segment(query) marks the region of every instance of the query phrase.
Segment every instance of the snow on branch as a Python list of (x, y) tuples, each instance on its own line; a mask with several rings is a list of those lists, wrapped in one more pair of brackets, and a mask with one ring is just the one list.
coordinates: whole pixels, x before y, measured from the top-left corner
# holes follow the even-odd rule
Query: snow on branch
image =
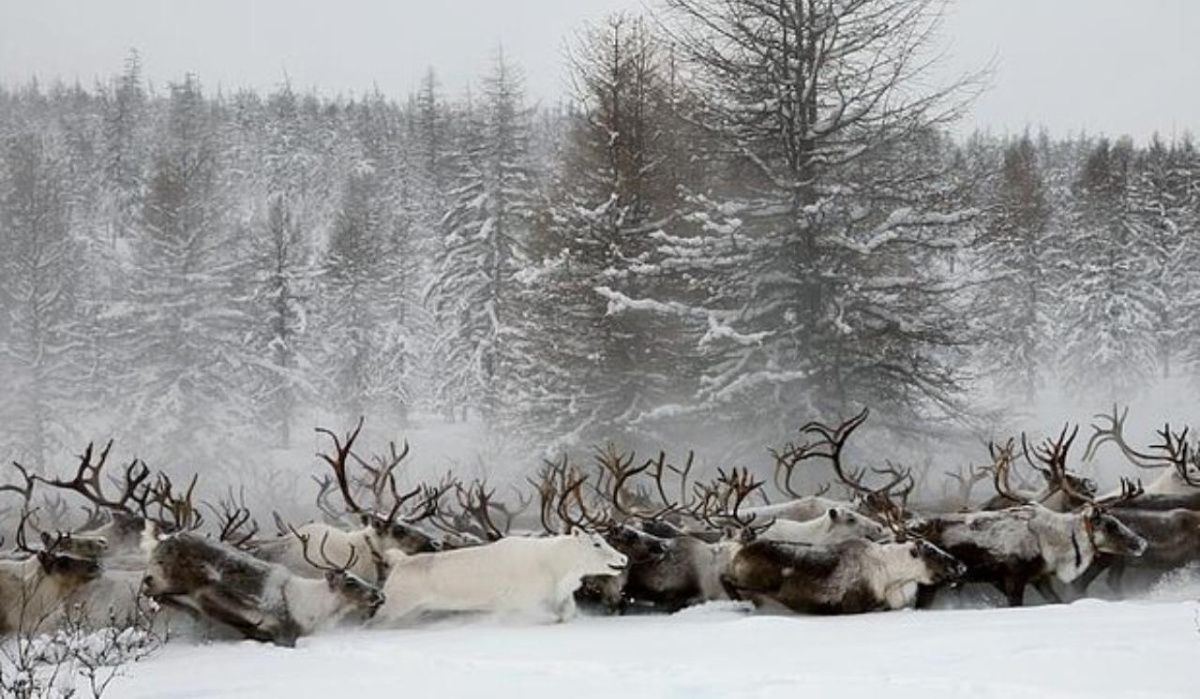
[(719, 340), (730, 340), (740, 345), (747, 346), (753, 346), (760, 345), (774, 333), (768, 331), (746, 334), (741, 333), (719, 320), (712, 312), (707, 317), (708, 329), (699, 342), (699, 346), (703, 347)]
[(892, 212), (884, 222), (871, 231), (869, 239), (861, 243), (840, 235), (828, 236), (827, 240), (855, 252), (865, 255), (871, 254), (880, 248), (894, 242), (909, 242), (934, 247), (958, 248), (962, 246), (964, 241), (952, 238), (941, 240), (912, 240), (903, 237), (902, 230), (906, 228), (952, 226), (964, 223), (977, 217), (980, 213), (977, 209), (967, 209), (950, 213), (918, 213), (906, 207)]
[(707, 311), (678, 302), (664, 302), (651, 299), (635, 299), (605, 286), (598, 286), (593, 289), (598, 294), (608, 300), (607, 315), (615, 315), (630, 311), (642, 311), (677, 316), (698, 317), (702, 318), (708, 315)]

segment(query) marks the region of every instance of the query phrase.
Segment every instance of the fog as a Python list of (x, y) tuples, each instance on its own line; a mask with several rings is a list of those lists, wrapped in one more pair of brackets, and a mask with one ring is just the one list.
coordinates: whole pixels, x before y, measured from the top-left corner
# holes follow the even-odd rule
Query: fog
[[(85, 444), (115, 439), (114, 460), (138, 458), (182, 478), (198, 472), (206, 496), (243, 484), (256, 505), (300, 513), (311, 503), (318, 452), (332, 445), (315, 427), (344, 432), (365, 417), (364, 454), (407, 439), (404, 486), (445, 473), (514, 484), (560, 453), (586, 464), (609, 441), (644, 456), (697, 452), (701, 472), (744, 465), (770, 482), (773, 456), (810, 419), (835, 424), (868, 406), (873, 414), (850, 452), (857, 464), (911, 466), (927, 498), (946, 495), (945, 472), (987, 463), (987, 443), (1027, 432), (1036, 440), (1081, 423), (1080, 454), (1095, 414), (1131, 405), (1128, 433), (1147, 445), (1161, 424), (1194, 424), (1197, 353), (1186, 331), (1199, 321), (1200, 158), (1187, 138), (1200, 111), (1200, 61), (1189, 39), (1200, 30), (1200, 7), (1191, 1), (975, 0), (953, 4), (922, 54), (945, 54), (929, 72), (900, 64), (892, 85), (843, 65), (821, 87), (849, 103), (814, 103), (817, 150), (779, 146), (786, 126), (750, 118), (780, 94), (755, 72), (733, 77), (704, 64), (705, 28), (661, 4), (616, 0), (427, 2), (118, 2), (5, 3), (0, 9), (0, 253), (0, 370), (10, 397), (0, 409), (0, 451), (42, 473), (65, 473)], [(1106, 451), (1081, 469), (1112, 485), (1130, 467)], [(796, 484), (812, 490), (833, 478), (818, 462)], [(614, 10), (651, 13), (643, 25), (606, 23)], [(900, 61), (903, 37), (867, 49)], [(982, 83), (958, 79), (988, 69)]]

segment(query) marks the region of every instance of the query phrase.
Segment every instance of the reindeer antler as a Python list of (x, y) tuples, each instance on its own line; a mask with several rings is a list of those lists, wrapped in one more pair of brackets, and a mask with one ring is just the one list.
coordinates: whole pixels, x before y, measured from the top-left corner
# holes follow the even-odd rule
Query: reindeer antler
[(157, 521), (172, 526), (177, 530), (186, 531), (198, 529), (203, 525), (204, 519), (202, 514), (193, 503), (193, 498), (198, 479), (198, 474), (194, 474), (186, 490), (176, 495), (170, 477), (163, 473), (159, 473), (155, 483), (149, 490), (149, 504), (157, 505), (158, 511)]
[(318, 457), (325, 461), (333, 471), (345, 505), (354, 513), (364, 513), (363, 508), (355, 501), (352, 491), (351, 481), (347, 473), (347, 461), (350, 456), (354, 442), (358, 437), (364, 425), (364, 418), (360, 417), (354, 429), (347, 433), (344, 438), (340, 438), (331, 430), (324, 428), (317, 428), (316, 433), (328, 436), (334, 443), (334, 455), (318, 453)]
[(303, 557), (310, 565), (319, 570), (343, 573), (352, 568), (358, 560), (358, 553), (355, 546), (351, 545), (347, 561), (340, 565), (332, 562), (327, 555), (326, 548), (330, 532), (326, 531), (322, 537), (319, 548), (319, 553), (323, 562), (318, 562), (311, 557), (309, 551), (310, 537), (306, 534), (302, 534), (289, 525), (291, 532), (301, 543)]
[(230, 544), (237, 548), (243, 548), (259, 532), (259, 525), (252, 517), (251, 511), (245, 504), (245, 493), (244, 488), (240, 489), (236, 499), (231, 486), (227, 498), (218, 499), (218, 505), (214, 506), (209, 503), (204, 503), (214, 514), (221, 526), (218, 536), (219, 540)]
[[(115, 499), (104, 496), (101, 478), (102, 472), (114, 442), (110, 439), (97, 456), (93, 443), (89, 443), (81, 457), (75, 476), (71, 480), (49, 479), (35, 475), (30, 477), (52, 487), (76, 492), (100, 507), (125, 511), (133, 514), (145, 516), (150, 487), (147, 482), (151, 474), (150, 470), (140, 459), (133, 459), (123, 472), (121, 495)], [(137, 505), (139, 509), (135, 512), (129, 508), (131, 503)]]
[(838, 478), (854, 492), (863, 494), (872, 492), (860, 482), (865, 474), (865, 470), (849, 473), (844, 469), (841, 459), (842, 453), (848, 438), (865, 422), (869, 415), (869, 408), (864, 408), (860, 413), (834, 428), (813, 420), (799, 429), (803, 434), (814, 435), (818, 438), (815, 443), (804, 445), (793, 450), (796, 461), (819, 456), (829, 460)]

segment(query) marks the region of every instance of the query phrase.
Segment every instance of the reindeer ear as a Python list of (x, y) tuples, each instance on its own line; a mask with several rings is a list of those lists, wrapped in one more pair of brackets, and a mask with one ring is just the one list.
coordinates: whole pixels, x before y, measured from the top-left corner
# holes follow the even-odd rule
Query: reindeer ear
[(42, 531), (40, 535), (44, 548), (50, 548), (53, 541), (48, 532)]

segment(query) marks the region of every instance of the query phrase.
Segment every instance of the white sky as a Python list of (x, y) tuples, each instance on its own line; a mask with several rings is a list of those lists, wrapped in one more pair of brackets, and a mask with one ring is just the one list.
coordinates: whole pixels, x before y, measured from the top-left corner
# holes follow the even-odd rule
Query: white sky
[[(428, 66), (435, 66), (448, 89), (457, 90), (485, 68), (498, 43), (526, 69), (530, 94), (547, 102), (563, 93), (562, 43), (581, 22), (615, 9), (639, 9), (643, 0), (292, 0), (0, 0), (0, 80), (10, 83), (36, 76), (90, 82), (119, 70), (130, 46), (141, 50), (149, 78), (158, 85), (195, 71), (206, 86), (272, 88), (287, 72), (296, 88), (314, 87), (324, 93), (360, 92), (376, 84), (386, 93), (401, 97), (414, 87)], [(957, 0), (943, 31), (951, 52), (950, 72), (964, 71), (998, 59), (993, 88), (979, 100), (964, 129), (979, 127), (1002, 133), (1022, 130), (1027, 124), (1044, 125), (1057, 135), (1081, 130), (1146, 137), (1156, 130), (1168, 136), (1200, 128), (1200, 0)]]

